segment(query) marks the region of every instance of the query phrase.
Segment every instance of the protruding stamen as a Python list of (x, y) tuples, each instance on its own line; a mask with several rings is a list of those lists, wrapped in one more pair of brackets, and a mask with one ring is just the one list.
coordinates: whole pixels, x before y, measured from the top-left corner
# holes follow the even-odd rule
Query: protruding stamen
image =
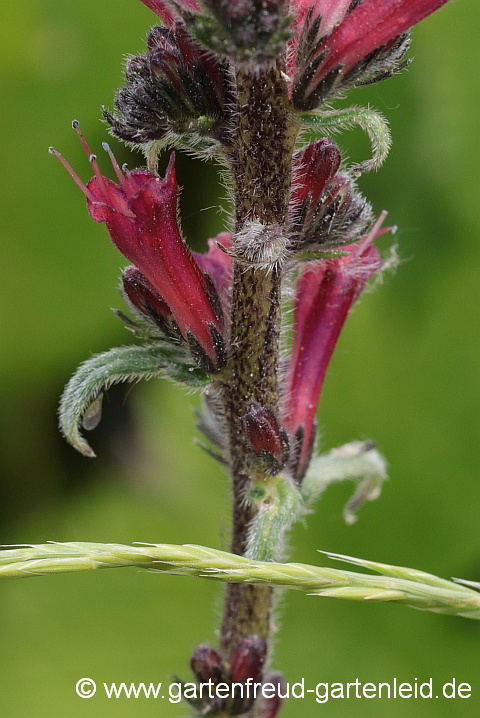
[(57, 157), (68, 172), (77, 185), (82, 191), (89, 200), (95, 201), (94, 196), (84, 183), (78, 176), (69, 164), (59, 152), (53, 147), (49, 147), (49, 153)]
[[(380, 214), (378, 218), (370, 231), (364, 239), (358, 242), (355, 246), (355, 254), (360, 255), (365, 248), (370, 245), (379, 234), (383, 233), (382, 226), (388, 214), (384, 209)], [(387, 229), (383, 231), (389, 231), (388, 227)]]
[(398, 225), (391, 225), (393, 226), (386, 227), (382, 227), (376, 234), (377, 237), (387, 233), (394, 235), (397, 233), (398, 229)]
[(91, 154), (92, 154), (90, 150), (87, 142), (80, 128), (80, 124), (78, 120), (72, 120), (72, 127), (75, 131), (80, 140), (85, 152), (86, 156), (90, 159)]
[(108, 201), (108, 190), (105, 184), (104, 178), (101, 173), (100, 169), (97, 162), (97, 157), (95, 154), (91, 153), (88, 158), (90, 163), (91, 163), (94, 170), (96, 181), (97, 179), (98, 186), (100, 190)]
[(121, 185), (123, 185), (125, 178), (119, 165), (108, 143), (103, 141), (102, 145), (103, 149), (108, 153), (110, 159), (116, 175)]

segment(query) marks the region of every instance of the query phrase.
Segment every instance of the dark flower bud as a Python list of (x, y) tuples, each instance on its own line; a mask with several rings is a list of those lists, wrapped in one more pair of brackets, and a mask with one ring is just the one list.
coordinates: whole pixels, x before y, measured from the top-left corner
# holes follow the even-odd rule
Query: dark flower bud
[(279, 424), (272, 410), (252, 403), (242, 420), (245, 432), (255, 455), (255, 459), (267, 473), (274, 475), (280, 472), (288, 459), (289, 451), (289, 445), (286, 433)]
[(230, 715), (240, 715), (249, 711), (253, 704), (255, 696), (254, 684), (260, 683), (267, 650), (266, 641), (253, 634), (242, 641), (233, 655), (231, 671), (232, 685), (232, 698), (227, 711)]
[(267, 674), (264, 679), (264, 685), (267, 684), (275, 686), (275, 694), (262, 700), (262, 703), (258, 713), (259, 718), (276, 718), (285, 697), (285, 688), (284, 677), (282, 673), (278, 671), (272, 671)]
[(173, 315), (168, 305), (143, 274), (136, 267), (127, 267), (124, 271), (122, 277), (122, 287), (125, 298), (133, 307), (138, 312), (152, 320), (163, 333), (170, 337), (174, 334), (179, 337), (180, 334), (174, 320)]
[(341, 156), (339, 149), (334, 142), (325, 138), (318, 141), (313, 142), (295, 155), (294, 162), (295, 182), (291, 197), (290, 210), (294, 227), (299, 227), (308, 222), (316, 206), (318, 200), (329, 183), (333, 180), (340, 166)]
[(147, 54), (128, 59), (125, 72), (126, 86), (117, 91), (115, 101), (116, 111), (112, 113), (104, 109), (104, 116), (116, 135), (124, 140), (138, 144), (164, 140), (168, 134), (170, 141), (174, 135), (202, 137), (211, 141), (213, 147), (215, 143), (225, 144), (229, 143), (229, 127), (234, 99), (231, 73), (227, 62), (205, 51), (188, 32), (184, 24), (179, 21), (168, 27), (153, 27), (148, 36)]
[(312, 210), (310, 220), (298, 241), (302, 248), (309, 248), (324, 249), (349, 244), (355, 241), (364, 234), (370, 225), (372, 217), (370, 205), (356, 189), (354, 182), (347, 174), (339, 173), (333, 179), (321, 195)]
[(249, 679), (254, 682), (258, 682), (261, 678), (263, 666), (266, 656), (267, 649), (265, 640), (255, 635), (251, 635), (242, 641), (236, 650), (233, 656), (231, 669), (233, 682), (245, 682)]
[(214, 684), (225, 681), (225, 672), (222, 660), (219, 654), (207, 643), (203, 643), (195, 648), (192, 657), (190, 661), (190, 665), (199, 683), (207, 683), (211, 680)]

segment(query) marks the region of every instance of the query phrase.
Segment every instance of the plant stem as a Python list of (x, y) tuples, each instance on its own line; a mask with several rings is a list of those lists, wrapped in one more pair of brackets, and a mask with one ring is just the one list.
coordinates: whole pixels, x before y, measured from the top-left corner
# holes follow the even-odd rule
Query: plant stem
[[(251, 478), (247, 460), (249, 449), (241, 421), (252, 401), (276, 411), (278, 407), (277, 377), (279, 346), (281, 276), (275, 265), (267, 269), (251, 268), (234, 261), (230, 354), (224, 396), (229, 433), (233, 496), (233, 521), (232, 552), (241, 556), (246, 552), (248, 529), (257, 509), (245, 499)], [(248, 222), (254, 222), (266, 228), (274, 226), (283, 228), (286, 222), (291, 179), (291, 165), (297, 127), (288, 109), (287, 85), (282, 75), (282, 63), (255, 73), (239, 69), (236, 76), (238, 99), (236, 132), (232, 158), (235, 206), (235, 232), (248, 232)], [(236, 585), (227, 586), (221, 637), (221, 651), (228, 661), (243, 638), (253, 633), (267, 640), (273, 591), (266, 586)]]

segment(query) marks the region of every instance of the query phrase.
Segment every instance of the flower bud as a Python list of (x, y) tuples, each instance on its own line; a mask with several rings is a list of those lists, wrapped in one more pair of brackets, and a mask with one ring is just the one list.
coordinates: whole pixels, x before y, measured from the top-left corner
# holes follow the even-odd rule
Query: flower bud
[(283, 673), (279, 671), (271, 671), (264, 676), (264, 684), (272, 684), (276, 690), (274, 695), (264, 699), (258, 712), (259, 718), (276, 718), (277, 715), (281, 707), (285, 693), (285, 686)]
[(223, 663), (219, 654), (207, 643), (203, 643), (196, 647), (191, 658), (190, 663), (191, 668), (195, 675), (199, 683), (207, 683), (211, 680), (214, 684), (225, 680), (225, 673)]
[(310, 219), (318, 201), (327, 186), (335, 176), (339, 168), (341, 160), (341, 154), (336, 144), (325, 138), (311, 143), (304, 149), (296, 153), (294, 160), (294, 172), (295, 182), (290, 203), (294, 226), (302, 225)]
[(232, 699), (228, 709), (229, 715), (238, 715), (243, 714), (250, 710), (255, 699), (254, 684), (261, 683), (262, 673), (267, 651), (266, 641), (253, 634), (244, 639), (240, 644), (233, 655), (231, 671), (232, 685)]
[(194, 135), (210, 141), (212, 149), (216, 143), (228, 144), (230, 140), (229, 125), (235, 101), (230, 71), (226, 61), (207, 52), (188, 32), (184, 24), (180, 21), (172, 23), (170, 27), (156, 26), (150, 31), (147, 42), (148, 50), (146, 55), (136, 56), (127, 61), (125, 76), (126, 86), (117, 91), (115, 102), (116, 112), (104, 111), (104, 116), (117, 137), (139, 145), (157, 140), (162, 141), (167, 137)]
[(298, 246), (314, 250), (330, 249), (355, 242), (358, 238), (364, 234), (371, 222), (371, 206), (356, 189), (353, 181), (347, 174), (338, 173), (324, 191), (314, 207), (310, 218), (298, 240)]
[(266, 656), (266, 641), (255, 635), (252, 635), (243, 640), (235, 651), (232, 661), (232, 682), (244, 682), (250, 678), (252, 682), (258, 682), (261, 677), (263, 666)]
[(244, 429), (254, 453), (254, 461), (267, 473), (275, 475), (280, 472), (288, 459), (289, 451), (289, 445), (286, 433), (280, 425), (271, 409), (252, 403), (248, 409), (242, 420)]
[(163, 332), (169, 336), (174, 332), (178, 335), (178, 326), (176, 333), (174, 329), (175, 324), (172, 313), (168, 305), (162, 298), (151, 284), (139, 270), (132, 266), (126, 268), (122, 275), (122, 287), (124, 295), (133, 308), (153, 321)]

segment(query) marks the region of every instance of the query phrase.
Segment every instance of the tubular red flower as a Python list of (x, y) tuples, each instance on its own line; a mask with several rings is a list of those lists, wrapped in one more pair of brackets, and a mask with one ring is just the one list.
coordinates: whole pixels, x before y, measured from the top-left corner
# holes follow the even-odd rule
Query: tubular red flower
[(394, 39), (443, 5), (448, 0), (366, 0), (356, 7), (331, 35), (326, 43), (329, 53), (324, 63), (319, 69), (319, 73), (324, 76), (336, 65), (341, 64), (345, 75), (358, 62), (374, 50)]
[(364, 288), (369, 278), (382, 267), (381, 257), (372, 242), (379, 228), (378, 222), (367, 238), (346, 248), (349, 252), (348, 256), (327, 260), (307, 268), (297, 282), (294, 316), (294, 331), (293, 348), (288, 378), (287, 401), (284, 424), (297, 439), (296, 464), (293, 469), (296, 478), (301, 479), (307, 469), (314, 439), (316, 407), (323, 385), (327, 369), (342, 329), (352, 307)]
[[(353, 84), (382, 79), (400, 68), (400, 60), (408, 47), (404, 34), (412, 27), (447, 2), (447, 0), (365, 0), (356, 3), (345, 0), (292, 0), (292, 9), (296, 16), (294, 24), (295, 33), (290, 43), (288, 68), (291, 78), (295, 76), (293, 90), (294, 103), (301, 109), (311, 109), (323, 99), (331, 89), (340, 85), (345, 79)], [(349, 77), (349, 73), (354, 73), (355, 77)]]
[(188, 340), (192, 336), (216, 366), (218, 359), (217, 341), (221, 328), (221, 320), (212, 303), (211, 287), (180, 233), (177, 221), (177, 191), (174, 154), (170, 159), (164, 179), (140, 169), (124, 174), (106, 143), (103, 148), (109, 153), (118, 179), (118, 184), (101, 175), (95, 156), (91, 152), (78, 127), (78, 123), (73, 123), (93, 166), (95, 174), (85, 186), (59, 153), (52, 149), (52, 153), (57, 155), (86, 196), (89, 214), (97, 222), (105, 223), (114, 244), (140, 271), (156, 292), (167, 304), (182, 335)]

